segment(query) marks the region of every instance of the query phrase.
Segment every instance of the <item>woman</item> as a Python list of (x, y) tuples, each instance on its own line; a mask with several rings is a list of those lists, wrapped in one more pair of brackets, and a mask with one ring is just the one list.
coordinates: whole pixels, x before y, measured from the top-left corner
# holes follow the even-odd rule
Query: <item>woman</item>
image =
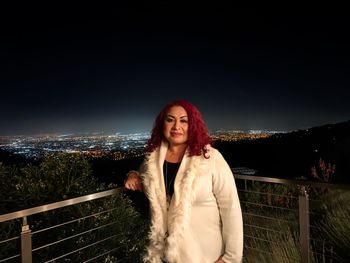
[(150, 242), (143, 262), (153, 262), (188, 263), (218, 263), (241, 262), (243, 247), (243, 231), (241, 210), (233, 175), (230, 168), (220, 153), (210, 145), (211, 141), (206, 127), (200, 113), (195, 106), (186, 101), (181, 100), (172, 102), (165, 106), (156, 119), (148, 145), (148, 154), (139, 172), (130, 171), (124, 186), (132, 190), (144, 190), (150, 202), (151, 216)]

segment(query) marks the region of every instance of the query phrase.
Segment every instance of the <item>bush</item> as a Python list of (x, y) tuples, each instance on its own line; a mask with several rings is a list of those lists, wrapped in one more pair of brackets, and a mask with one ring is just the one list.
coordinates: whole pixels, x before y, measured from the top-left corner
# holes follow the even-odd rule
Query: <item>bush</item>
[(297, 213), (292, 211), (296, 209), (298, 204), (297, 199), (295, 196), (298, 192), (297, 187), (263, 183), (257, 182), (252, 182), (249, 186), (249, 192), (242, 192), (240, 197), (242, 204), (243, 216), (245, 228), (244, 227), (245, 241), (245, 262), (297, 262), (300, 258), (300, 252), (298, 238), (298, 223)]
[[(83, 203), (30, 216), (28, 222), (32, 231), (33, 249), (42, 247), (34, 252), (33, 257), (33, 262), (40, 262), (59, 257), (65, 253), (76, 251), (63, 259), (69, 262), (80, 262), (105, 253), (99, 260), (103, 259), (107, 262), (113, 262), (122, 258), (124, 262), (138, 262), (147, 240), (148, 224), (133, 207), (130, 200), (121, 192), (113, 196)], [(31, 207), (63, 200), (113, 188), (116, 186), (112, 184), (108, 186), (98, 183), (97, 179), (93, 177), (90, 165), (80, 154), (60, 154), (53, 156), (47, 157), (38, 165), (29, 165), (20, 167), (0, 165), (0, 197), (2, 201), (0, 207), (1, 213), (7, 213), (12, 211)], [(0, 224), (0, 240), (2, 240), (19, 235), (21, 221), (14, 220)], [(0, 259), (7, 257), (19, 252), (19, 241), (0, 243)], [(56, 242), (48, 247), (43, 247), (46, 244)], [(94, 246), (89, 245), (98, 241)]]
[(332, 190), (328, 195), (324, 197), (323, 204), (321, 211), (324, 216), (319, 222), (318, 226), (323, 234), (323, 238), (329, 243), (332, 248), (332, 252), (338, 263), (339, 262), (348, 262), (350, 255), (350, 226), (349, 222), (350, 216), (350, 192), (341, 190)]

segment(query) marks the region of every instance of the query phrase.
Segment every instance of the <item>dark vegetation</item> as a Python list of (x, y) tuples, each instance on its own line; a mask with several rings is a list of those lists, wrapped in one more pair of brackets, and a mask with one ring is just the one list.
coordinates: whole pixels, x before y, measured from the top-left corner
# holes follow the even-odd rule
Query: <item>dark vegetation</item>
[[(70, 262), (82, 262), (102, 254), (106, 253), (104, 262), (116, 262), (122, 259), (125, 262), (139, 262), (143, 250), (147, 240), (148, 220), (140, 215), (134, 208), (129, 198), (121, 191), (115, 195), (97, 200), (33, 215), (28, 218), (28, 222), (33, 233), (32, 240), (34, 249), (43, 247), (33, 254), (33, 262), (43, 262), (70, 252), (64, 259)], [(0, 164), (0, 214), (8, 213), (13, 211), (68, 199), (114, 188), (117, 185), (101, 183), (93, 174), (90, 163), (79, 154), (59, 154), (54, 156), (47, 156), (37, 163), (19, 163), (15, 165), (9, 165)], [(14, 220), (0, 223), (0, 240), (7, 240), (19, 235), (21, 224), (20, 220)], [(20, 250), (20, 243), (14, 238), (11, 242), (0, 243), (0, 260), (18, 254)], [(46, 247), (47, 243), (53, 243)], [(71, 250), (77, 250), (74, 254)]]
[(308, 130), (295, 131), (287, 134), (277, 134), (265, 139), (261, 139), (252, 141), (223, 142), (219, 141), (215, 142), (215, 147), (219, 149), (231, 167), (244, 166), (258, 170), (257, 175), (270, 177), (287, 178), (291, 179), (303, 176), (311, 180), (311, 168), (316, 165), (321, 159), (327, 163), (337, 166), (332, 183), (350, 183), (350, 121), (341, 123), (312, 128)]

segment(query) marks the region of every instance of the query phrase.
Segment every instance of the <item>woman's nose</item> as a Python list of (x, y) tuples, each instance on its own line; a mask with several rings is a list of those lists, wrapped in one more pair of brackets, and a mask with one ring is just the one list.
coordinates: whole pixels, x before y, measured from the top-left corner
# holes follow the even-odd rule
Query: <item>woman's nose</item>
[(174, 121), (173, 129), (178, 129), (179, 125), (179, 122), (178, 121)]

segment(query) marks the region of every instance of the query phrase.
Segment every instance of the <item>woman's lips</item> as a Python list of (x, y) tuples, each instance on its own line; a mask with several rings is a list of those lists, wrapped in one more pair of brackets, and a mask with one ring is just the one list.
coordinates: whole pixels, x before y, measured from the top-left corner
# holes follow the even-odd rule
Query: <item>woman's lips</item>
[(180, 136), (183, 134), (176, 132), (171, 132), (171, 134), (170, 132), (171, 136), (176, 137)]

